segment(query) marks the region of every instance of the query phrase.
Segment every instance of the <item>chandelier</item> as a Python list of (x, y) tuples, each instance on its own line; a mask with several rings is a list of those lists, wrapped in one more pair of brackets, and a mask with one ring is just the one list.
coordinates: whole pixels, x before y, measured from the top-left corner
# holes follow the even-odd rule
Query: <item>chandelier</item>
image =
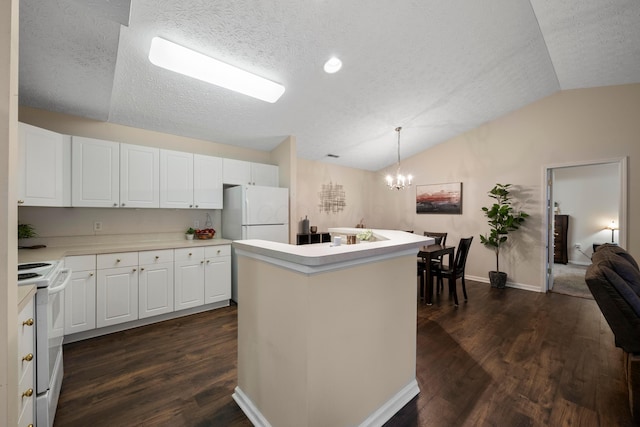
[(391, 189), (399, 190), (404, 189), (411, 186), (413, 178), (411, 174), (406, 176), (401, 173), (400, 146), (400, 132), (402, 129), (402, 127), (398, 127), (394, 130), (398, 133), (398, 146), (397, 150), (398, 156), (398, 160), (396, 174), (395, 176), (387, 175), (386, 178), (387, 186)]

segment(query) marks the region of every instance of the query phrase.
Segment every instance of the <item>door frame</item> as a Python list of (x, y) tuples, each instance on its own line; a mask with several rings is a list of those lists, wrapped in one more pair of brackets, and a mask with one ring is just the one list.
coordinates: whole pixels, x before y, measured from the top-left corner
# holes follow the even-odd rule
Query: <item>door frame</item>
[(545, 261), (543, 274), (545, 278), (545, 282), (544, 293), (548, 292), (553, 286), (553, 260), (554, 256), (553, 243), (553, 238), (554, 210), (552, 205), (553, 195), (553, 170), (562, 168), (586, 166), (605, 164), (618, 164), (620, 199), (618, 210), (619, 214), (618, 244), (625, 249), (627, 244), (628, 214), (628, 156), (620, 157), (599, 160), (581, 161), (547, 165), (544, 168), (544, 179), (543, 188), (545, 188), (545, 227), (543, 227), (543, 239), (546, 243), (544, 247), (545, 253), (543, 257)]

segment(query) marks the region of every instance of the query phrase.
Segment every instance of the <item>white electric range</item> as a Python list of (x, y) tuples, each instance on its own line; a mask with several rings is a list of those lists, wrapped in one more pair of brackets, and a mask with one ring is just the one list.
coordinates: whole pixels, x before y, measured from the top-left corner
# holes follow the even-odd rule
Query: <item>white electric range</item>
[(64, 290), (71, 279), (71, 270), (63, 267), (63, 263), (59, 261), (48, 261), (44, 262), (18, 264), (18, 285), (34, 284), (37, 288), (36, 297), (36, 401), (36, 419), (38, 427), (51, 427), (53, 424), (63, 377), (63, 355), (62, 346), (64, 335)]

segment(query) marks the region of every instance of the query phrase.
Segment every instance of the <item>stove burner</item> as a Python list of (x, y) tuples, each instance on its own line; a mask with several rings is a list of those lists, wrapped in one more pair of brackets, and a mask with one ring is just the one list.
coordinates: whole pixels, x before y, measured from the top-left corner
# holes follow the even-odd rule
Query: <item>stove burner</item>
[(41, 275), (36, 273), (20, 273), (22, 274), (18, 274), (18, 280), (25, 280), (34, 278), (39, 277), (41, 277)]
[(44, 267), (52, 265), (48, 263), (25, 263), (27, 264), (22, 264), (18, 265), (18, 271)]

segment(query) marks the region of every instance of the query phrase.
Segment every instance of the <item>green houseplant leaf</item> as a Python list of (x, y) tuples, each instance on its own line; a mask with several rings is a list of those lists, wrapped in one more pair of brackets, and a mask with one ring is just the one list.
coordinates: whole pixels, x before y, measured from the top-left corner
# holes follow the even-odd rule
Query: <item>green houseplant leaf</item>
[(23, 239), (36, 237), (37, 235), (33, 226), (29, 224), (18, 224), (18, 239)]
[(494, 250), (496, 257), (496, 271), (500, 273), (499, 266), (499, 255), (501, 247), (508, 239), (510, 232), (514, 231), (519, 229), (529, 215), (523, 212), (514, 210), (513, 201), (509, 189), (512, 184), (501, 184), (497, 183), (488, 193), (489, 197), (495, 200), (492, 206), (488, 207), (482, 207), (490, 229), (488, 233), (484, 235), (480, 235), (481, 244), (490, 249)]

